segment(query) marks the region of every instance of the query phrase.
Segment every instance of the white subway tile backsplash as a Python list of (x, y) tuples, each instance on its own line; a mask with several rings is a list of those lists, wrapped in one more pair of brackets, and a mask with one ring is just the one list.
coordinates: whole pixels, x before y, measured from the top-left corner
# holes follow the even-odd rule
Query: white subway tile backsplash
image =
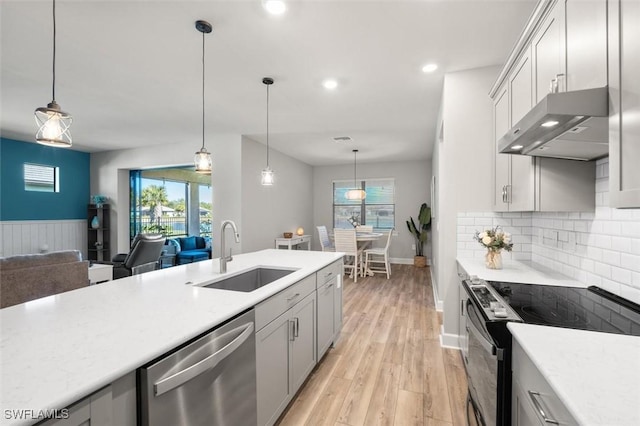
[[(596, 212), (539, 212), (527, 213), (469, 212), (459, 214), (458, 256), (484, 257), (485, 250), (479, 244), (472, 250), (468, 244), (473, 235), (468, 229), (468, 219), (473, 218), (475, 227), (486, 223), (491, 226), (499, 226), (513, 235), (514, 249), (512, 253), (504, 253), (502, 257), (520, 260), (529, 260), (563, 273), (588, 285), (595, 285), (640, 304), (640, 209), (613, 209), (609, 207), (608, 180), (608, 158), (596, 162)], [(488, 217), (492, 222), (485, 221)]]

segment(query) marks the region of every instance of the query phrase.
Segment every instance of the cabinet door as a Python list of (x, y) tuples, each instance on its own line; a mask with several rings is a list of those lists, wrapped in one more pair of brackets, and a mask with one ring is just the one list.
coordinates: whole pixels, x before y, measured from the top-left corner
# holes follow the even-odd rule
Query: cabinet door
[(322, 357), (333, 341), (334, 335), (334, 324), (335, 316), (334, 312), (335, 304), (334, 306), (335, 279), (334, 279), (317, 290), (317, 310), (318, 314), (317, 319), (317, 346), (318, 350), (317, 355), (318, 360)]
[(518, 380), (514, 379), (512, 385), (512, 424), (515, 426), (543, 426), (543, 424), (538, 420), (533, 407), (532, 408), (529, 402), (527, 393), (522, 388)]
[(638, 165), (640, 157), (640, 81), (640, 27), (640, 3), (636, 0), (609, 0), (609, 91), (611, 100), (609, 126), (609, 148), (610, 206), (621, 208), (640, 208), (640, 169)]
[[(549, 93), (552, 80), (558, 78), (558, 91), (565, 91), (566, 60), (565, 45), (566, 30), (565, 29), (565, 0), (557, 0), (543, 21), (540, 27), (532, 40), (533, 71), (534, 93), (534, 104), (536, 104)], [(584, 2), (582, 7), (588, 7)]]
[(532, 98), (533, 98), (531, 50), (527, 48), (516, 65), (513, 72), (509, 77), (510, 121), (508, 125), (509, 128), (514, 125), (520, 120), (530, 111), (533, 105)]
[(290, 352), (291, 361), (290, 366), (290, 382), (293, 395), (297, 391), (316, 364), (316, 293), (313, 292), (290, 310), (291, 314), (290, 320), (294, 323), (294, 338), (290, 342), (291, 347)]
[(602, 87), (607, 86), (607, 0), (566, 0), (566, 77), (567, 91), (571, 91)]
[(46, 421), (41, 426), (108, 426), (112, 425), (112, 416), (113, 412), (112, 405), (112, 392), (111, 385), (78, 402), (67, 409), (59, 411), (59, 418)]
[(509, 110), (509, 99), (507, 87), (503, 87), (498, 93), (494, 101), (493, 110), (494, 146), (494, 150), (492, 158), (494, 159), (493, 170), (494, 193), (493, 208), (494, 211), (508, 211), (508, 204), (506, 198), (507, 185), (509, 184), (509, 169), (510, 155), (504, 154), (500, 154), (498, 150), (498, 142), (500, 138), (506, 134), (510, 127)]
[(293, 338), (293, 324), (287, 311), (265, 327), (256, 334), (256, 354), (257, 410), (258, 426), (274, 424), (280, 414), (286, 407), (292, 395), (289, 378), (289, 345)]
[(458, 335), (459, 339), (459, 345), (462, 353), (463, 361), (465, 365), (467, 364), (468, 352), (468, 341), (467, 328), (466, 305), (468, 296), (466, 291), (460, 283), (459, 288), (459, 297), (460, 301), (459, 312), (459, 331)]

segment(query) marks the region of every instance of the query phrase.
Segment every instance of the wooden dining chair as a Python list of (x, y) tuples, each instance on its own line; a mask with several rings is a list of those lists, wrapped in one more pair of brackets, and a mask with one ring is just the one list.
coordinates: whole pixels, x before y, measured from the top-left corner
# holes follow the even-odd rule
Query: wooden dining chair
[(357, 232), (370, 233), (374, 232), (373, 231), (373, 226), (371, 225), (360, 225), (355, 228)]
[(346, 254), (344, 267), (351, 270), (351, 277), (356, 283), (359, 274), (360, 275), (362, 267), (362, 250), (358, 248), (355, 229), (344, 229), (334, 228), (334, 237), (335, 251), (339, 252), (343, 252)]
[(320, 244), (323, 252), (326, 251), (334, 252), (336, 251), (334, 246), (331, 242), (327, 231), (326, 226), (317, 226), (319, 237)]
[(389, 232), (385, 246), (381, 248), (372, 248), (364, 251), (365, 263), (364, 269), (368, 272), (377, 273), (386, 273), (388, 280), (390, 277), (389, 248), (393, 231), (393, 227)]

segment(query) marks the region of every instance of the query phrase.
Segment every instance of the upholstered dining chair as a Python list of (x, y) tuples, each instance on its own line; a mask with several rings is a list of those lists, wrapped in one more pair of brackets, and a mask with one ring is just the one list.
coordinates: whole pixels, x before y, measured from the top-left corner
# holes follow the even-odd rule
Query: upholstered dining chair
[(356, 283), (358, 277), (361, 273), (362, 265), (362, 250), (358, 248), (356, 237), (356, 229), (344, 229), (334, 228), (334, 236), (335, 252), (345, 252), (345, 262), (344, 267), (351, 270), (351, 277)]
[(389, 232), (385, 246), (381, 248), (372, 248), (364, 251), (365, 263), (365, 271), (375, 273), (386, 273), (388, 280), (390, 277), (389, 248), (392, 235), (394, 229), (392, 228)]
[(321, 244), (322, 251), (336, 251), (334, 246), (331, 242), (326, 228), (323, 224), (322, 226), (317, 226), (320, 244)]

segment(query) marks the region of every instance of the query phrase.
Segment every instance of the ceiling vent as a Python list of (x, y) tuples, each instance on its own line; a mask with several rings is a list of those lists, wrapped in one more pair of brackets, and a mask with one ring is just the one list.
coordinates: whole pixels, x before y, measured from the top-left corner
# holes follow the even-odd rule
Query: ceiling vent
[(351, 137), (347, 136), (342, 136), (338, 137), (334, 137), (333, 140), (333, 141), (337, 143), (342, 143), (347, 144), (345, 143), (350, 143), (354, 140)]

